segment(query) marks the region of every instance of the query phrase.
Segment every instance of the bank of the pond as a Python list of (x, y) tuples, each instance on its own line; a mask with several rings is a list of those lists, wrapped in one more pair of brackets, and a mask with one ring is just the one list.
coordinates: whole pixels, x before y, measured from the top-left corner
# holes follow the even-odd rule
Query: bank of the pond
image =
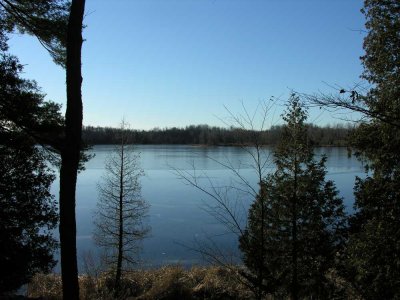
[[(136, 270), (126, 273), (118, 291), (119, 299), (151, 300), (156, 299), (170, 300), (181, 299), (203, 300), (210, 299), (255, 299), (255, 295), (247, 282), (239, 274), (242, 268), (238, 266), (218, 267), (214, 266), (202, 267), (197, 266), (190, 269), (185, 269), (178, 265), (174, 265), (150, 270)], [(88, 273), (79, 277), (80, 285), (80, 299), (114, 299), (113, 282), (112, 273), (100, 273), (90, 269)], [(40, 275), (34, 277), (28, 288), (28, 297), (43, 299), (61, 299), (61, 278), (58, 274)], [(326, 276), (343, 299), (361, 299), (348, 282), (341, 280), (334, 271), (330, 271)], [(276, 299), (271, 296), (265, 299)]]

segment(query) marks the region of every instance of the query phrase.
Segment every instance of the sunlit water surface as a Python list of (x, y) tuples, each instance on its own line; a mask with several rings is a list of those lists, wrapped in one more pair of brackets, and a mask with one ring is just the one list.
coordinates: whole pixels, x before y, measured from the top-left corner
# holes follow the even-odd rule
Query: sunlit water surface
[[(240, 176), (249, 182), (250, 187), (257, 189), (257, 177), (252, 159), (247, 150), (235, 147), (210, 147), (163, 145), (137, 145), (134, 150), (140, 153), (140, 164), (146, 175), (141, 180), (143, 197), (151, 206), (146, 222), (152, 227), (151, 235), (142, 241), (142, 250), (138, 258), (142, 267), (152, 267), (168, 264), (178, 263), (187, 266), (206, 263), (201, 254), (188, 248), (197, 248), (196, 243), (213, 240), (218, 247), (228, 253), (239, 256), (237, 249), (237, 236), (231, 233), (219, 222), (206, 211), (205, 207), (215, 205), (215, 201), (202, 192), (178, 178), (176, 171), (195, 173), (201, 185), (206, 188), (230, 185), (238, 186), (238, 176), (222, 165), (228, 165), (239, 171)], [(93, 221), (98, 195), (97, 184), (104, 173), (104, 163), (107, 156), (113, 150), (113, 146), (94, 146), (90, 153), (95, 155), (86, 165), (86, 170), (78, 175), (76, 212), (77, 216), (77, 243), (80, 268), (82, 272), (82, 257), (90, 251), (96, 258), (101, 252), (92, 241)], [(328, 156), (327, 167), (328, 174), (327, 178), (334, 181), (342, 196), (348, 212), (352, 212), (352, 205), (354, 201), (353, 190), (355, 176), (364, 176), (363, 167), (353, 156), (349, 158), (346, 148), (319, 148), (315, 151), (317, 157), (324, 154)], [(229, 195), (230, 199), (237, 200), (243, 206), (236, 206), (239, 220), (244, 224), (243, 217), (252, 198), (243, 194), (231, 191)], [(269, 160), (265, 170), (266, 174), (274, 169), (268, 149), (264, 154), (264, 158)], [(58, 178), (51, 187), (57, 198), (59, 187)]]

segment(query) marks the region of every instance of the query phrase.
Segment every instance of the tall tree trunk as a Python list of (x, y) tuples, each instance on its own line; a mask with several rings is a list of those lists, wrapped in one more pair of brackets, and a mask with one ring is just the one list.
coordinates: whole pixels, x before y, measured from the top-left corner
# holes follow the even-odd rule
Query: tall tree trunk
[(117, 296), (119, 291), (121, 275), (122, 266), (123, 252), (123, 231), (124, 227), (123, 220), (124, 222), (123, 216), (124, 206), (123, 208), (124, 192), (124, 163), (125, 165), (124, 156), (124, 147), (125, 147), (123, 137), (121, 144), (121, 161), (120, 172), (119, 176), (120, 176), (119, 206), (119, 217), (118, 248), (117, 267), (116, 271), (115, 286), (115, 296)]
[(262, 171), (260, 161), (261, 161), (260, 152), (260, 147), (258, 143), (258, 138), (256, 139), (257, 159), (257, 165), (258, 169), (257, 170), (259, 178), (258, 178), (260, 186), (261, 209), (261, 249), (260, 266), (258, 274), (258, 291), (257, 300), (261, 300), (263, 295), (263, 280), (265, 276), (263, 272), (264, 268), (264, 263), (266, 258), (265, 247), (265, 234), (266, 236), (265, 227), (266, 222), (265, 217), (265, 201), (266, 197), (265, 195), (265, 191), (262, 185)]
[(59, 204), (60, 202), (60, 227), (61, 263), (63, 294), (63, 299), (79, 299), (79, 291), (76, 244), (75, 193), (81, 146), (82, 121), (83, 117), (82, 107), (81, 84), (82, 84), (81, 65), (82, 28), (85, 0), (72, 0), (67, 33), (67, 54), (66, 69), (67, 103), (65, 121), (65, 143), (61, 152), (60, 189)]
[(297, 159), (295, 156), (294, 165), (294, 182), (293, 186), (294, 192), (293, 190), (292, 209), (292, 271), (291, 294), (291, 300), (298, 300), (298, 260), (297, 237), (297, 218), (298, 220), (297, 211), (297, 198), (298, 180), (297, 175), (298, 177), (298, 164)]

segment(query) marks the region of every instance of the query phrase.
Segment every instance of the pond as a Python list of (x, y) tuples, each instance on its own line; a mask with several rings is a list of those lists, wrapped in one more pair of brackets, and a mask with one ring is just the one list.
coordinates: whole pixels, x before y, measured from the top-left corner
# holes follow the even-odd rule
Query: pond
[[(212, 240), (215, 245), (237, 257), (237, 236), (233, 234), (206, 210), (216, 204), (213, 199), (179, 178), (177, 171), (197, 175), (200, 185), (208, 189), (212, 187), (220, 188), (229, 185), (238, 186), (240, 180), (226, 165), (239, 172), (240, 177), (247, 181), (250, 188), (257, 190), (257, 177), (252, 159), (247, 149), (236, 147), (205, 147), (181, 145), (137, 145), (134, 150), (140, 153), (140, 164), (145, 173), (141, 181), (143, 198), (151, 205), (146, 221), (152, 228), (150, 236), (143, 240), (140, 257), (141, 267), (156, 267), (161, 265), (178, 263), (186, 266), (205, 263), (201, 254), (188, 248), (197, 248), (197, 243)], [(86, 165), (86, 170), (78, 175), (76, 212), (77, 216), (77, 239), (78, 255), (81, 265), (83, 256), (90, 251), (97, 257), (101, 251), (92, 241), (93, 220), (98, 194), (96, 186), (104, 172), (104, 161), (115, 146), (94, 146), (89, 152), (96, 155)], [(315, 153), (317, 158), (323, 154), (327, 155), (327, 178), (334, 181), (342, 196), (348, 212), (351, 212), (354, 200), (353, 191), (355, 176), (365, 176), (361, 163), (355, 157), (348, 157), (347, 148), (316, 148)], [(247, 194), (240, 193), (230, 190), (227, 195), (242, 205), (236, 206), (239, 220), (244, 224), (244, 215), (253, 198)], [(265, 174), (274, 170), (270, 149), (265, 149), (263, 158), (268, 162), (265, 169)], [(52, 186), (52, 192), (58, 197), (58, 178)]]

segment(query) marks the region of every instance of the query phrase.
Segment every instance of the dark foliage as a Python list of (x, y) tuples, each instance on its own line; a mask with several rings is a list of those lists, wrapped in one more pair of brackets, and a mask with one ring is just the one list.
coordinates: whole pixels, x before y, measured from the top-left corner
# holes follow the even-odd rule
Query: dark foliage
[[(79, 290), (77, 274), (75, 210), (75, 193), (77, 173), (82, 164), (81, 158), (87, 159), (82, 154), (81, 132), (82, 124), (82, 109), (81, 86), (82, 81), (81, 66), (81, 56), (83, 19), (85, 0), (79, 0), (68, 1), (58, 0), (42, 0), (38, 1), (18, 0), (0, 0), (0, 44), (2, 52), (7, 50), (7, 34), (16, 29), (23, 33), (27, 33), (36, 36), (39, 41), (52, 56), (55, 62), (66, 67), (67, 100), (66, 115), (64, 120), (57, 115), (57, 124), (62, 126), (50, 127), (51, 139), (47, 139), (48, 131), (37, 135), (35, 123), (21, 122), (20, 115), (24, 119), (26, 115), (30, 118), (32, 114), (31, 107), (24, 111), (16, 107), (14, 115), (7, 110), (7, 102), (10, 95), (5, 95), (2, 109), (12, 116), (7, 118), (6, 123), (10, 122), (21, 128), (31, 137), (37, 141), (56, 150), (60, 155), (61, 159), (60, 166), (60, 225), (61, 263), (64, 299), (79, 299)], [(58, 113), (59, 106), (50, 105), (53, 110)], [(11, 65), (11, 71), (19, 68), (15, 65)], [(39, 117), (49, 117), (43, 114), (38, 114)], [(53, 130), (57, 132), (55, 136)]]
[(55, 263), (53, 259), (53, 252), (56, 247), (56, 243), (52, 236), (51, 230), (56, 227), (57, 221), (56, 204), (50, 192), (50, 186), (55, 177), (49, 169), (38, 148), (34, 146), (31, 139), (22, 133), (0, 130), (2, 143), (0, 147), (0, 258), (0, 293), (14, 290), (26, 282), (37, 272), (47, 272), (51, 270)]
[(44, 48), (49, 52), (56, 63), (65, 66), (65, 60), (66, 30), (69, 8), (69, 1), (61, 0), (0, 0), (0, 46), (5, 51), (7, 47), (5, 34), (17, 30), (22, 33), (27, 33), (36, 36)]
[[(254, 132), (244, 129), (231, 127), (231, 128), (212, 127), (207, 125), (191, 125), (184, 128), (176, 128), (154, 129), (146, 131), (142, 130), (132, 130), (130, 131), (136, 144), (194, 144), (215, 146), (216, 145), (252, 145)], [(352, 127), (339, 125), (333, 127), (329, 126), (321, 127), (310, 125), (308, 129), (310, 140), (315, 146), (347, 146), (347, 137), (353, 129)], [(118, 143), (116, 138), (120, 132), (119, 128), (87, 126), (83, 128), (83, 139), (86, 143), (91, 145), (102, 144), (111, 144)], [(283, 126), (274, 126), (268, 130), (261, 132), (260, 139), (263, 144), (273, 145), (277, 144), (281, 135)]]
[(287, 113), (283, 116), (286, 123), (281, 141), (274, 152), (274, 159), (277, 169), (273, 174), (266, 177), (260, 184), (260, 192), (254, 203), (250, 207), (247, 227), (245, 233), (240, 239), (240, 248), (243, 253), (243, 259), (250, 272), (249, 278), (254, 277), (254, 283), (261, 285), (261, 289), (266, 293), (271, 293), (281, 297), (290, 294), (292, 299), (315, 297), (320, 298), (329, 298), (332, 294), (326, 275), (328, 270), (333, 267), (336, 253), (344, 241), (345, 217), (343, 203), (332, 181), (326, 181), (325, 156), (319, 161), (315, 161), (313, 155), (313, 149), (308, 141), (307, 128), (305, 124), (306, 116), (297, 96), (293, 95), (290, 101)]
[(5, 130), (11, 125), (26, 134), (35, 139), (35, 142), (45, 146), (51, 145), (58, 149), (63, 133), (63, 119), (60, 113), (60, 105), (50, 101), (44, 101), (44, 96), (34, 81), (25, 80), (20, 77), (22, 71), (22, 67), (17, 58), (1, 51), (0, 56), (0, 116), (2, 129)]
[(369, 172), (366, 179), (357, 179), (355, 190), (356, 199), (355, 204), (356, 213), (352, 220), (352, 230), (344, 268), (349, 279), (366, 299), (398, 299), (400, 295), (400, 195), (399, 191), (400, 185), (400, 37), (400, 1), (396, 0), (385, 1), (371, 0), (365, 0), (363, 12), (367, 19), (366, 26), (368, 33), (364, 41), (365, 54), (361, 59), (364, 66), (363, 78), (369, 81), (373, 86), (369, 92), (359, 100), (371, 114), (368, 122), (363, 123), (354, 133), (352, 137), (352, 143), (360, 158), (366, 161), (366, 165)]
[(42, 147), (37, 147), (37, 141), (33, 136), (41, 136), (44, 141), (48, 135), (58, 135), (61, 118), (58, 104), (43, 102), (44, 97), (40, 92), (35, 83), (18, 77), (23, 68), (16, 58), (1, 52), (0, 63), (0, 179), (0, 243), (1, 247), (0, 254), (1, 292), (12, 290), (27, 282), (35, 272), (45, 272), (50, 270), (54, 264), (53, 257), (53, 252), (56, 246), (50, 231), (56, 226), (57, 218), (54, 200), (50, 193), (50, 186), (55, 177), (47, 165), (48, 152)]

